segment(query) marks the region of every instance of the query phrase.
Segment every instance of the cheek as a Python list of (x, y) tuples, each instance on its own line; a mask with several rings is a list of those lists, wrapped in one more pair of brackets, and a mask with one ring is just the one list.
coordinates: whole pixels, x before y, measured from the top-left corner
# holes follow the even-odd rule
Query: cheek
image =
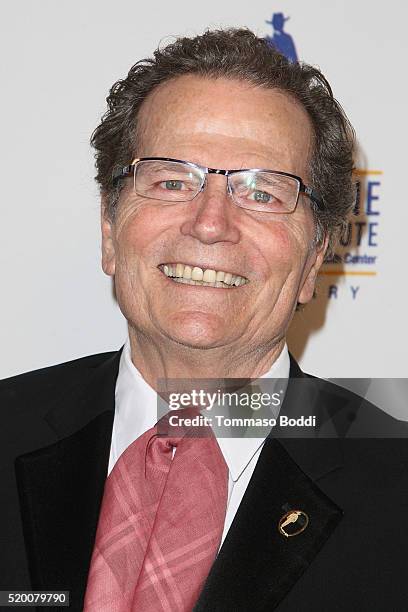
[(255, 260), (255, 265), (261, 277), (263, 276), (265, 280), (282, 280), (282, 276), (288, 277), (291, 272), (301, 268), (301, 262), (306, 256), (307, 250), (305, 236), (297, 231), (286, 222), (277, 221), (270, 225), (267, 229), (269, 231), (258, 232), (256, 243), (258, 248), (257, 249)]
[(163, 241), (161, 237), (165, 231), (166, 226), (162, 217), (156, 207), (144, 203), (144, 204), (129, 206), (122, 212), (117, 222), (116, 241), (116, 252), (119, 265), (127, 262), (131, 262), (135, 265), (142, 264), (152, 259), (159, 246)]
[(138, 210), (121, 217), (118, 224), (118, 230), (116, 234), (116, 248), (115, 290), (117, 299), (124, 316), (135, 324), (145, 320), (148, 309), (148, 295), (151, 289), (149, 267), (151, 246), (154, 241), (154, 226), (151, 221), (152, 215), (146, 210)]

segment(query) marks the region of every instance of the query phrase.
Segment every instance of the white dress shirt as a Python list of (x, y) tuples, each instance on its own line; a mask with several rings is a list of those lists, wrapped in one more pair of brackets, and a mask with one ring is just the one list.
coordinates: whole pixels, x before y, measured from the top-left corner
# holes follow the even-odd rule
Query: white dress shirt
[[(133, 363), (131, 357), (130, 342), (127, 338), (120, 360), (119, 370), (115, 392), (115, 412), (109, 461), (108, 474), (112, 470), (116, 462), (129, 445), (157, 423), (157, 395), (155, 390), (149, 386)], [(230, 527), (242, 499), (259, 457), (265, 438), (252, 438), (216, 437), (229, 470), (228, 502), (221, 544), (223, 542)], [(287, 380), (289, 376), (290, 362), (286, 344), (281, 353), (269, 371), (259, 378)], [(276, 418), (279, 411), (279, 407), (272, 409), (272, 416)]]

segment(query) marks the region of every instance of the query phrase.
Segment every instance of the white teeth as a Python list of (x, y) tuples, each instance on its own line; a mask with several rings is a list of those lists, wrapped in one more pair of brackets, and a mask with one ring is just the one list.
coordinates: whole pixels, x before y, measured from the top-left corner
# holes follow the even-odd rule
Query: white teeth
[(198, 267), (194, 267), (192, 271), (192, 275), (191, 276), (192, 280), (200, 281), (203, 280), (203, 276), (204, 274), (202, 269)]
[(184, 270), (184, 265), (180, 263), (177, 263), (176, 266), (175, 276), (182, 279)]
[(160, 267), (165, 275), (182, 284), (208, 286), (222, 288), (227, 288), (238, 287), (246, 284), (249, 281), (244, 277), (227, 272), (221, 271), (217, 271), (213, 269), (203, 269), (197, 266), (193, 267), (180, 263), (175, 264), (164, 264)]
[(215, 270), (207, 269), (204, 272), (203, 277), (203, 281), (208, 283), (212, 283), (216, 281), (216, 274)]

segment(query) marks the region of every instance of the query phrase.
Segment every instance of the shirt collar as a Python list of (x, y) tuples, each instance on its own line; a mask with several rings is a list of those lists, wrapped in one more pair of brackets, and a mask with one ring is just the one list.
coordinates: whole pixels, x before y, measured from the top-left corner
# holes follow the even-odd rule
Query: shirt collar
[(154, 426), (157, 421), (157, 396), (155, 391), (143, 378), (141, 374), (132, 362), (129, 337), (127, 339), (120, 358), (119, 368), (115, 391), (115, 412), (112, 436), (109, 473), (123, 452), (139, 437), (149, 429)]
[[(217, 440), (229, 469), (231, 478), (235, 482), (239, 479), (245, 469), (255, 454), (259, 451), (266, 438), (232, 438), (234, 437), (224, 438), (219, 437)], [(274, 379), (272, 384), (277, 384), (284, 387), (283, 391), (286, 391), (287, 382), (289, 377), (290, 363), (289, 354), (286, 343), (279, 356), (268, 371), (257, 379), (258, 386), (262, 388), (262, 380)], [(276, 418), (279, 413), (279, 408), (275, 409), (271, 408), (272, 415)], [(265, 390), (271, 393), (271, 383), (267, 383)], [(283, 392), (280, 405), (282, 405), (283, 397)], [(284, 380), (284, 385), (281, 384)]]

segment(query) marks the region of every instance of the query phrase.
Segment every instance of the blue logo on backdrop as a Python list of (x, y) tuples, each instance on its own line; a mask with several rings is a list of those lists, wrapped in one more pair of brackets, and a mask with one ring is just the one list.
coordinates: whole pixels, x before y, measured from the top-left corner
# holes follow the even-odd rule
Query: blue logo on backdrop
[(290, 17), (284, 17), (283, 12), (273, 13), (271, 21), (266, 20), (266, 23), (272, 26), (273, 30), (273, 36), (266, 35), (266, 39), (269, 45), (273, 47), (283, 55), (291, 62), (297, 62), (298, 60), (296, 49), (293, 40), (292, 36), (284, 31), (284, 24)]
[(376, 276), (381, 237), (380, 226), (382, 202), (381, 192), (382, 182), (382, 170), (355, 169), (354, 176), (360, 180), (361, 188), (352, 214), (345, 232), (342, 236), (336, 252), (336, 262), (326, 264), (319, 274), (333, 278), (341, 276), (349, 277), (352, 284), (348, 283), (328, 284), (328, 299), (336, 299), (341, 291), (350, 291), (349, 295), (353, 301), (358, 297), (361, 286), (366, 286), (363, 279)]

